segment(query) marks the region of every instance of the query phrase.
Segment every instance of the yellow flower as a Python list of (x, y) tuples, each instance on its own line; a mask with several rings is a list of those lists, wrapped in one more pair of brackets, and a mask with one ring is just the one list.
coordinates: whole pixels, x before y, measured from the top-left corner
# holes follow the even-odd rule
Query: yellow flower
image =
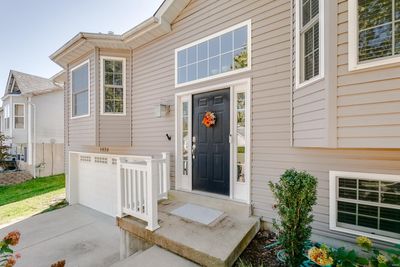
[(377, 258), (378, 263), (384, 264), (385, 263), (388, 261), (384, 255), (380, 254), (379, 254)]
[(326, 266), (331, 265), (333, 264), (333, 260), (332, 257), (329, 257), (328, 252), (326, 248), (322, 248), (312, 247), (308, 252), (309, 259), (317, 264), (321, 266)]
[(356, 241), (358, 245), (362, 248), (367, 250), (371, 250), (372, 246), (372, 241), (368, 238), (364, 236), (360, 236), (358, 237), (357, 237)]

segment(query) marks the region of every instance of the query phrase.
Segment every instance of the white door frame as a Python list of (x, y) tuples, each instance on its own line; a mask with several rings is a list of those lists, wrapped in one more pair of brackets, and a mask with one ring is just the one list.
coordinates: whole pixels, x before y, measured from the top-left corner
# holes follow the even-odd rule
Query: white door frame
[[(251, 200), (250, 194), (251, 164), (251, 78), (243, 79), (187, 91), (175, 94), (175, 137), (175, 175), (176, 179), (175, 186), (177, 190), (187, 191), (192, 192), (192, 157), (191, 153), (192, 141), (192, 96), (196, 94), (213, 91), (221, 89), (230, 88), (230, 164), (230, 191), (229, 198), (233, 200), (250, 204)], [(236, 132), (236, 117), (235, 113), (236, 103), (236, 92), (245, 92), (246, 99), (245, 111), (246, 115), (245, 120), (246, 124), (245, 133), (246, 137), (245, 162), (245, 182), (237, 182), (235, 178), (236, 170), (236, 138), (232, 138)], [(183, 165), (182, 146), (183, 142), (182, 129), (182, 106), (183, 102), (188, 102), (188, 132), (189, 140), (188, 166), (187, 175), (183, 175)], [(204, 192), (205, 196), (211, 193)]]

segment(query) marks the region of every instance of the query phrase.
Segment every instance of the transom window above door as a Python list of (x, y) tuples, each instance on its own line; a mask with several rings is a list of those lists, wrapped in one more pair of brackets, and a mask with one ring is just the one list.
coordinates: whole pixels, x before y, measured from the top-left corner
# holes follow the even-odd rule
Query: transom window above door
[(101, 89), (102, 93), (102, 114), (105, 115), (113, 114), (116, 115), (124, 115), (125, 113), (125, 72), (125, 59), (121, 58), (101, 57), (102, 83)]
[(176, 54), (175, 58), (176, 64), (176, 85), (177, 87), (189, 84), (248, 70), (251, 66), (250, 45), (251, 21), (246, 21), (223, 31), (212, 35), (183, 47), (176, 50)]
[(350, 70), (365, 67), (371, 67), (384, 64), (400, 62), (400, 0), (349, 0), (349, 66)]

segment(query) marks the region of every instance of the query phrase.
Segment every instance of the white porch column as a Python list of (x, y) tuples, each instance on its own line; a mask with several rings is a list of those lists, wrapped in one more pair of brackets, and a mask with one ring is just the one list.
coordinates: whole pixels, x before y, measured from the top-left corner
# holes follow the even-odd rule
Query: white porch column
[(146, 229), (151, 230), (149, 231), (154, 231), (160, 227), (158, 224), (158, 196), (159, 192), (158, 185), (159, 184), (157, 173), (157, 165), (154, 160), (150, 159), (151, 160), (146, 160), (147, 166), (148, 171), (147, 172), (148, 177), (147, 178), (147, 185), (148, 191), (147, 196), (148, 200), (147, 207), (147, 212), (149, 220)]

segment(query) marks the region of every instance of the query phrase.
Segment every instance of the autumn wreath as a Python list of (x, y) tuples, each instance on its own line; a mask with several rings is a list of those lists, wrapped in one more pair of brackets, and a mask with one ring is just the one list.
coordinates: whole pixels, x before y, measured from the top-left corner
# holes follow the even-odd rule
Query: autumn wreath
[(214, 113), (209, 111), (210, 112), (206, 112), (203, 118), (202, 123), (204, 125), (208, 128), (209, 128), (215, 125), (216, 119), (216, 117)]

